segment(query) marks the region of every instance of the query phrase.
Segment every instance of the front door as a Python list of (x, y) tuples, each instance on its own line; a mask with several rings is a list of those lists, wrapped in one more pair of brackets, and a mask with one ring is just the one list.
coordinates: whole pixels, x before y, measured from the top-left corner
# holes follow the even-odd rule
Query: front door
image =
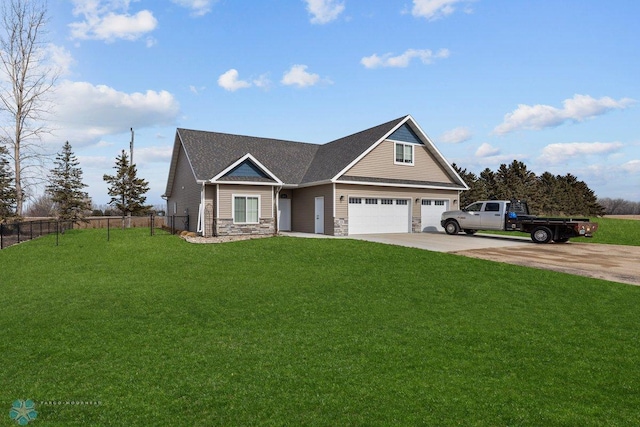
[(481, 218), (481, 229), (494, 230), (499, 230), (503, 228), (504, 220), (501, 211), (500, 207), (500, 203), (496, 202), (486, 202), (484, 208), (480, 214)]
[(280, 198), (278, 202), (278, 229), (282, 231), (291, 231), (291, 199)]
[(324, 234), (324, 197), (315, 197), (315, 234)]

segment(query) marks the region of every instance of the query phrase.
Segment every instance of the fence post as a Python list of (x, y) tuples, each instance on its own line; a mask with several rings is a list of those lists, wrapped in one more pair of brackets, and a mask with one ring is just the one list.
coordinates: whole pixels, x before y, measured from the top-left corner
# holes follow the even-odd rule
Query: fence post
[(20, 243), (20, 221), (18, 221), (16, 222), (17, 226), (17, 242)]
[(3, 239), (4, 229), (3, 231), (4, 226), (1, 222), (0, 225), (0, 250), (4, 249), (3, 248)]
[(108, 239), (106, 240), (110, 241), (110, 218), (107, 218), (107, 231), (108, 231), (107, 235)]
[(60, 245), (59, 244), (59, 221), (56, 221), (56, 246)]

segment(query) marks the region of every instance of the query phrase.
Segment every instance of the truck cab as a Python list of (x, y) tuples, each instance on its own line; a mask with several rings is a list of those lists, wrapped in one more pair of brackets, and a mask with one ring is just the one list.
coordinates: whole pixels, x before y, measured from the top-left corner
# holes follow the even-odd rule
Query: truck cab
[[(464, 230), (467, 234), (471, 234), (478, 230), (503, 230), (506, 216), (511, 210), (512, 201), (502, 200), (493, 200), (489, 201), (478, 201), (467, 206), (461, 210), (442, 213), (442, 219), (454, 219), (460, 229)], [(528, 210), (525, 203), (516, 203), (513, 207), (519, 215), (528, 215)]]

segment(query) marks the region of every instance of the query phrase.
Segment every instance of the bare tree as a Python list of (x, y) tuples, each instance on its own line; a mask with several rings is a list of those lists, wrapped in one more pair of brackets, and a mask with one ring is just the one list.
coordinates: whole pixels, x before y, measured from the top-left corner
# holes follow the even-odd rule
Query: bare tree
[(16, 197), (16, 214), (22, 216), (25, 197), (25, 170), (42, 160), (40, 138), (47, 130), (43, 124), (49, 104), (45, 96), (53, 89), (57, 75), (52, 68), (47, 68), (45, 51), (44, 30), (47, 20), (47, 7), (46, 0), (3, 0), (1, 9), (0, 48), (0, 111), (7, 116), (9, 124), (0, 126), (3, 132), (1, 141), (11, 149), (10, 156), (13, 162)]

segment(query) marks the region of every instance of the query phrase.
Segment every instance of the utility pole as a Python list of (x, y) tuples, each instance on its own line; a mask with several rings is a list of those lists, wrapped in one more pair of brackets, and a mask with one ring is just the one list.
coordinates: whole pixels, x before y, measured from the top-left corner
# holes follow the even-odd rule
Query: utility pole
[[(134, 131), (132, 127), (130, 129), (131, 133), (130, 148), (130, 162), (129, 167), (132, 168), (133, 166), (133, 159), (134, 137)], [(131, 211), (127, 211), (127, 228), (131, 228)], [(129, 185), (129, 190), (133, 186), (131, 172), (130, 174), (130, 170), (128, 174), (130, 180)], [(123, 194), (123, 198), (124, 200), (124, 196)], [(124, 205), (124, 201), (123, 199), (123, 203)]]
[(133, 165), (133, 156), (134, 138), (134, 132), (133, 128), (130, 128), (131, 133), (130, 150), (130, 164)]

